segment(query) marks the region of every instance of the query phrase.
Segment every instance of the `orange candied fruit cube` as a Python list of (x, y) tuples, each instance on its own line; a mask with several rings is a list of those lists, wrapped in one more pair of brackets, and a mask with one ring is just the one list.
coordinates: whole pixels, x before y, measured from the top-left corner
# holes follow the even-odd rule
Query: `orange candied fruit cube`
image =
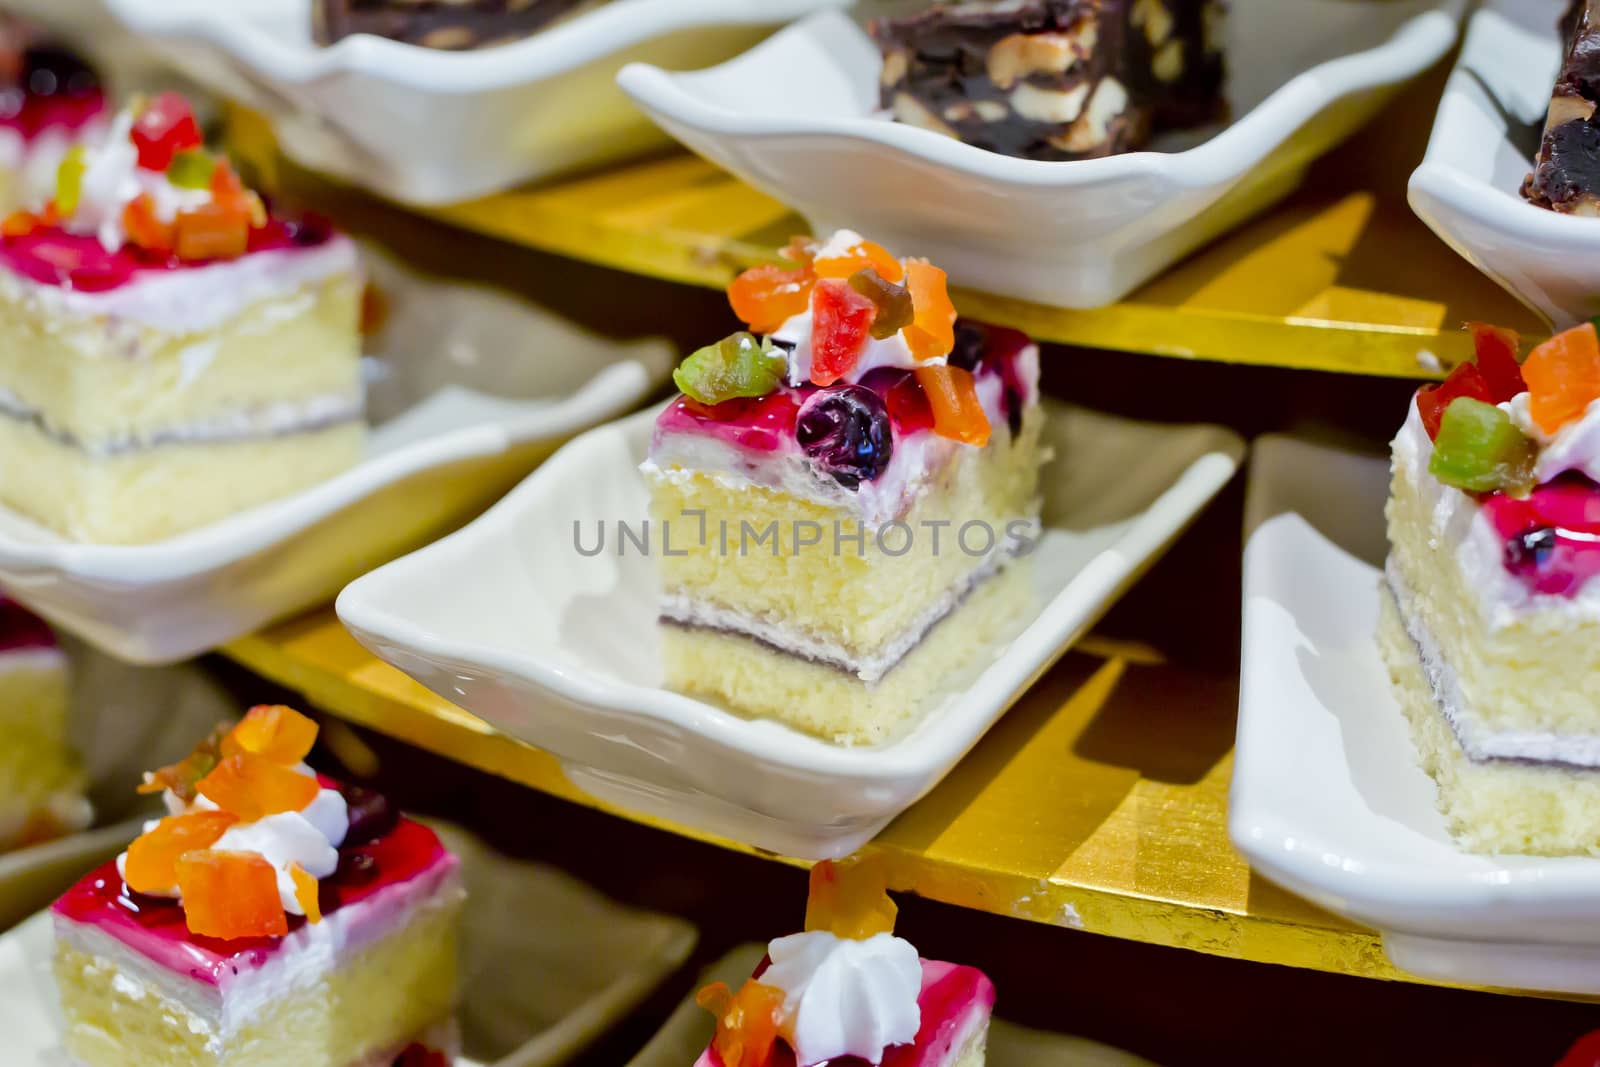
[(311, 750), (319, 733), (318, 723), (297, 711), (284, 705), (258, 705), (250, 709), (245, 716), (224, 739), (221, 746), (221, 754), (226, 758), (243, 750), (281, 764), (292, 766), (304, 760)]
[(976, 393), (974, 378), (970, 371), (946, 365), (918, 366), (914, 372), (917, 381), (923, 387), (934, 417), (934, 431), (941, 436), (979, 447), (987, 445), (991, 431), (990, 424)]
[(208, 849), (239, 819), (230, 813), (221, 811), (198, 811), (162, 819), (155, 827), (132, 842), (128, 849), (123, 879), (132, 890), (143, 893), (166, 894), (178, 885), (177, 870), (179, 860), (189, 852)]
[(696, 997), (697, 1004), (711, 1012), (716, 1017), (716, 1028), (712, 1043), (724, 1067), (766, 1067), (774, 1061), (774, 1050), (780, 1037), (785, 995), (782, 990), (751, 979), (746, 981), (737, 994), (732, 993), (725, 983), (717, 982), (701, 990)]
[(322, 916), (320, 907), (319, 880), (296, 863), (290, 867), (289, 873), (294, 886), (296, 900), (309, 922), (314, 925), (321, 922)]
[(188, 852), (178, 860), (177, 873), (188, 929), (197, 935), (227, 940), (246, 938), (284, 936), (287, 932), (287, 919), (279, 894), (276, 871), (266, 859), (255, 853), (208, 850)]
[(157, 214), (154, 199), (149, 193), (141, 193), (124, 206), (122, 218), (123, 228), (129, 240), (139, 247), (150, 251), (166, 253), (172, 251), (176, 244), (176, 234), (174, 225), (164, 221)]
[(26, 236), (43, 227), (43, 220), (37, 215), (28, 211), (14, 211), (0, 221), (0, 236), (9, 237), (17, 237)]
[(816, 278), (808, 266), (790, 269), (771, 264), (753, 267), (741, 273), (729, 286), (728, 297), (735, 314), (757, 334), (773, 333), (788, 319), (807, 310)]
[(254, 753), (240, 751), (224, 759), (198, 783), (197, 791), (222, 809), (235, 815), (242, 821), (252, 822), (272, 814), (304, 810), (317, 796), (321, 788), (316, 779)]
[(947, 277), (943, 270), (922, 260), (909, 260), (906, 265), (906, 283), (913, 300), (913, 321), (903, 332), (914, 359), (923, 362), (948, 355), (954, 349), (956, 310), (948, 294)]
[(1545, 433), (1554, 433), (1564, 424), (1582, 415), (1589, 404), (1600, 397), (1600, 338), (1593, 323), (1585, 323), (1555, 336), (1534, 349), (1522, 364), (1522, 374), (1529, 390), (1529, 414)]
[(186, 261), (221, 260), (239, 258), (248, 248), (250, 214), (239, 205), (212, 203), (179, 213), (175, 221), (176, 242), (175, 249), (179, 258)]
[(846, 279), (864, 269), (872, 269), (886, 281), (898, 284), (906, 277), (906, 268), (879, 244), (869, 241), (863, 241), (845, 250), (842, 254), (813, 259), (813, 268), (819, 278)]
[(805, 927), (807, 931), (827, 931), (843, 939), (864, 940), (879, 934), (893, 932), (897, 916), (897, 906), (887, 893), (887, 872), (881, 858), (874, 857), (837, 862), (823, 861), (813, 866), (810, 875)]

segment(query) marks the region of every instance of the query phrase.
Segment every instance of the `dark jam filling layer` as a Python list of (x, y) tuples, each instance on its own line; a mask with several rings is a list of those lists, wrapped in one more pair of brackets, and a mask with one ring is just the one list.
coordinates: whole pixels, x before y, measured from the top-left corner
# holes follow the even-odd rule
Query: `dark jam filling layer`
[(1499, 536), (1505, 540), (1504, 562), (1507, 569), (1533, 593), (1573, 597), (1590, 578), (1600, 574), (1600, 485), (1573, 471), (1536, 488), (1528, 497), (1519, 499), (1497, 492), (1485, 497), (1483, 505)]
[[(86, 292), (112, 291), (148, 273), (183, 270), (211, 265), (214, 261), (180, 261), (176, 256), (153, 254), (130, 243), (116, 252), (108, 252), (94, 235), (73, 234), (54, 227), (23, 235), (0, 237), (0, 265), (39, 284)], [(294, 248), (307, 248), (322, 245), (331, 239), (335, 231), (326, 219), (310, 215), (297, 219), (270, 218), (264, 227), (251, 231), (246, 254)]]
[[(139, 894), (126, 887), (113, 861), (93, 871), (56, 902), (52, 910), (63, 917), (95, 926), (139, 951), (152, 940), (171, 949), (167, 963), (181, 955), (190, 978), (214, 984), (226, 969), (258, 967), (280, 948), (281, 938), (222, 940), (194, 935), (188, 930), (183, 910), (178, 901)], [(446, 852), (435, 834), (424, 826), (395, 816), (387, 801), (378, 794), (354, 787), (340, 786), (350, 807), (351, 829), (340, 851), (337, 873), (320, 882), (320, 904), (324, 917), (368, 898), (386, 888), (408, 881), (433, 867)], [(290, 934), (307, 924), (304, 916), (288, 916)], [(137, 937), (119, 936), (119, 930), (135, 930)]]
[(55, 647), (57, 643), (53, 633), (47, 625), (16, 602), (0, 596), (0, 652)]

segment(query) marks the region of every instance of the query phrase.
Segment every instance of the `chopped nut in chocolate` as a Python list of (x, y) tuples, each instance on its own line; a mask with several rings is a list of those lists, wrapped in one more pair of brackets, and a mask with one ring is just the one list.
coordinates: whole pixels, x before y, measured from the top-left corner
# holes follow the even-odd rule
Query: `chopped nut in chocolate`
[(1600, 123), (1595, 122), (1596, 100), (1600, 98), (1600, 0), (1574, 0), (1561, 25), (1564, 38), (1564, 57), (1553, 95), (1535, 168), (1523, 185), (1523, 195), (1534, 204), (1569, 214), (1600, 216)]

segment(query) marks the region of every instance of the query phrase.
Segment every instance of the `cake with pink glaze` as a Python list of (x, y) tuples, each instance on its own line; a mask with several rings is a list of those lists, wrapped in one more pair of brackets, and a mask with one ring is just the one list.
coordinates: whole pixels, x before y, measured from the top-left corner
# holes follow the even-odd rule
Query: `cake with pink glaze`
[(995, 993), (993, 983), (977, 968), (922, 958), (911, 944), (893, 933), (897, 909), (885, 891), (881, 864), (849, 860), (843, 864), (819, 863), (812, 871), (805, 932), (772, 940), (766, 957), (736, 993), (720, 982), (703, 989), (696, 1000), (715, 1016), (715, 1033), (694, 1067), (983, 1067)]
[(37, 204), (53, 194), (59, 163), (73, 148), (90, 144), (105, 133), (107, 114), (105, 95), (97, 73), (81, 56), (58, 44), (38, 39), (31, 32), (13, 23), (0, 25), (0, 213)]
[(922, 709), (1020, 616), (1028, 595), (1021, 559), (1037, 538), (1042, 425), (1038, 348), (1017, 331), (957, 320), (942, 271), (921, 259), (899, 259), (854, 232), (841, 231), (825, 241), (797, 240), (786, 251), (787, 263), (746, 270), (729, 288), (732, 307), (750, 329), (692, 354), (674, 374), (681, 393), (659, 416), (643, 472), (652, 495), (652, 518), (667, 540), (659, 553), (663, 660), (668, 686), (843, 744), (876, 743), (913, 723)]
[(0, 227), (0, 450), (18, 461), (0, 467), (0, 502), (71, 540), (143, 544), (176, 535), (323, 481), (358, 461), (364, 438), (359, 323), (362, 282), (356, 247), (319, 219), (276, 217), (239, 179), (226, 159), (205, 150), (194, 115), (182, 97), (167, 92), (122, 111), (95, 147), (69, 150), (57, 169), (54, 194), (44, 205), (6, 217)]
[(123, 855), (88, 875), (54, 904), (55, 972), (64, 1011), (66, 1053), (78, 1064), (97, 1067), (449, 1067), (455, 1052), (456, 926), (464, 895), (456, 861), (432, 831), (395, 813), (383, 796), (318, 777), (302, 763), (316, 738), (316, 724), (285, 707), (257, 707), (232, 729), (221, 728), (181, 762), (148, 776), (145, 791), (161, 792), (171, 815), (151, 823)]
[(84, 796), (84, 774), (68, 740), (69, 687), (67, 659), (47, 625), (0, 593), (0, 740), (0, 850), (39, 843), (87, 827), (92, 813)]
[(1419, 389), (1394, 444), (1388, 513), (1389, 548), (1378, 639), (1423, 766), (1436, 781), (1439, 806), (1457, 843), (1474, 853), (1600, 854), (1600, 451), (1600, 339), (1591, 323), (1553, 337), (1520, 359), (1520, 339), (1508, 331), (1474, 324), (1477, 358), (1456, 368), (1444, 382)]

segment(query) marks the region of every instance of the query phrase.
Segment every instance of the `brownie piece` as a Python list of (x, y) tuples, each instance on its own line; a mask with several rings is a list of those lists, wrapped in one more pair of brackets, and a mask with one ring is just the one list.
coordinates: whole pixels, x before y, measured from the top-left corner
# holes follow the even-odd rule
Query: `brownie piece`
[(1554, 89), (1535, 168), (1523, 185), (1523, 194), (1530, 202), (1559, 212), (1600, 217), (1600, 123), (1596, 119), (1596, 103), (1600, 98), (1600, 0), (1575, 0), (1561, 23), (1565, 56)]
[(330, 44), (352, 34), (366, 33), (435, 49), (467, 50), (512, 42), (543, 29), (558, 18), (600, 0), (313, 0), (314, 33), (319, 43)]
[(1073, 160), (1111, 155), (1143, 147), (1153, 131), (1207, 123), (1223, 115), (1222, 0), (986, 0), (936, 6), (905, 18), (876, 20), (870, 28), (884, 55), (881, 89), (883, 106), (901, 121), (928, 128), (995, 152), (1042, 160)]

